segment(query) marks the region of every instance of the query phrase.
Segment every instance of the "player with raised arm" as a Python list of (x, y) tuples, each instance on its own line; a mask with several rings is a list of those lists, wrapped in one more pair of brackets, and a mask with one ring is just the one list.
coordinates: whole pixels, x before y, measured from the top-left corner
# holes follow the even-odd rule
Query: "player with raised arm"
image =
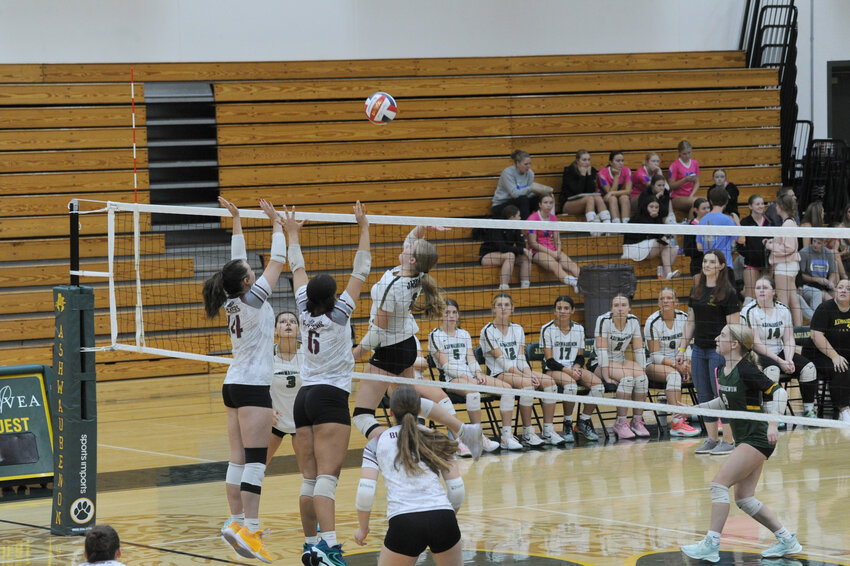
[(464, 484), (453, 457), (457, 444), (439, 433), (416, 423), (420, 408), (420, 395), (410, 386), (403, 385), (396, 388), (391, 397), (390, 406), (396, 425), (370, 440), (363, 452), (362, 473), (356, 496), (359, 526), (354, 537), (358, 544), (365, 545), (379, 474), (383, 474), (387, 492), (387, 506), (388, 526), (378, 561), (381, 566), (413, 566), (423, 551), (430, 549), (437, 566), (461, 566), (463, 562), (461, 534), (455, 514), (463, 502), (465, 494)]
[[(371, 267), (369, 225), (363, 207), (358, 200), (354, 207), (354, 214), (360, 229), (359, 245), (354, 259), (352, 272), (344, 292), (338, 297), (336, 281), (330, 275), (321, 274), (309, 280), (299, 242), (299, 233), (304, 221), (296, 221), (294, 211), (283, 210), (283, 223), (290, 242), (288, 253), (305, 346), (301, 370), (302, 386), (296, 397), (293, 413), (296, 429), (293, 443), (302, 479), (299, 503), (305, 540), (301, 561), (306, 565), (340, 566), (346, 564), (336, 536), (335, 513), (335, 492), (344, 457), (348, 449), (351, 427), (348, 405), (354, 362), (351, 347), (350, 317)], [(318, 540), (317, 523), (322, 526), (322, 538)]]
[[(564, 394), (577, 395), (579, 382), (588, 388), (590, 396), (600, 398), (604, 396), (604, 385), (599, 377), (584, 368), (585, 331), (582, 325), (572, 321), (571, 317), (575, 311), (575, 302), (568, 296), (564, 295), (556, 298), (554, 305), (555, 319), (544, 325), (540, 333), (540, 346), (544, 352), (545, 373), (554, 379), (556, 383), (563, 387)], [(585, 404), (574, 431), (589, 441), (598, 441), (598, 436), (593, 427), (591, 417), (595, 408), (594, 404)], [(564, 423), (562, 435), (567, 443), (574, 442), (573, 426), (571, 420), (575, 402), (563, 401)]]
[(231, 243), (231, 260), (204, 283), (203, 298), (206, 315), (212, 319), (224, 306), (232, 345), (233, 360), (227, 371), (222, 390), (223, 401), (227, 409), (230, 454), (226, 477), (226, 492), (231, 516), (221, 529), (222, 538), (239, 554), (269, 563), (273, 560), (263, 541), (259, 523), (259, 505), (266, 464), (273, 415), (270, 388), (273, 372), (273, 354), (274, 312), (268, 301), (286, 260), (286, 243), (279, 216), (269, 202), (260, 199), (260, 208), (274, 222), (269, 263), (258, 279), (247, 261), (247, 254), (238, 208), (219, 196), (219, 201), (233, 216), (233, 231)]
[[(646, 359), (640, 324), (637, 318), (630, 313), (630, 303), (628, 297), (618, 294), (612, 300), (610, 311), (598, 317), (596, 323), (596, 350), (598, 357), (598, 366), (596, 372), (604, 381), (617, 385), (616, 398), (625, 400), (644, 401), (648, 390), (648, 379), (645, 373)], [(631, 439), (636, 436), (648, 437), (649, 433), (645, 427), (642, 416), (643, 409), (633, 409), (633, 417), (630, 424), (626, 419), (627, 407), (617, 407), (617, 420), (613, 428), (619, 439)], [(634, 361), (626, 359), (625, 355), (630, 346), (633, 352)]]
[[(686, 357), (677, 359), (677, 348), (681, 341), (688, 318), (687, 313), (677, 309), (678, 299), (674, 289), (665, 286), (659, 293), (659, 310), (650, 315), (645, 323), (644, 334), (649, 353), (649, 362), (646, 368), (647, 377), (653, 382), (665, 384), (666, 403), (674, 407), (680, 405), (682, 397), (682, 383), (690, 379), (690, 363)], [(700, 431), (689, 424), (683, 415), (674, 413), (669, 432), (670, 436), (683, 437), (699, 436)]]
[[(430, 318), (440, 318), (445, 307), (445, 298), (428, 272), (437, 264), (438, 256), (435, 246), (423, 238), (426, 230), (425, 226), (417, 226), (406, 237), (399, 259), (399, 265), (385, 272), (381, 279), (371, 287), (372, 304), (368, 331), (354, 351), (357, 358), (365, 351), (373, 352), (365, 371), (377, 375), (415, 378), (414, 365), (417, 355), (417, 333), (419, 328), (413, 316), (414, 311)], [(437, 403), (423, 398), (421, 416), (430, 418), (447, 426), (469, 449), (474, 459), (479, 457), (483, 447), (483, 436), (480, 425), (463, 423), (455, 417), (452, 404), (444, 393), (439, 391), (441, 400)], [(375, 412), (388, 387), (386, 382), (363, 380), (359, 384), (351, 423), (366, 437), (370, 438), (384, 430), (375, 417)]]

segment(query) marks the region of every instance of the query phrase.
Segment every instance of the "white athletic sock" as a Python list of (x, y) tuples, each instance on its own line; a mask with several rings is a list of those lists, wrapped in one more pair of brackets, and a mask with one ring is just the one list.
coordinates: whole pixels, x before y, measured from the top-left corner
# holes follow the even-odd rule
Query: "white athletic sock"
[(528, 435), (535, 434), (535, 431), (533, 426), (524, 426), (523, 431), (523, 436)]
[(258, 531), (260, 528), (260, 523), (259, 518), (246, 518), (244, 522), (244, 526), (252, 533)]
[(338, 544), (337, 540), (336, 531), (327, 531), (321, 533), (321, 537), (327, 544), (330, 547), (336, 546)]
[(774, 532), (775, 536), (780, 540), (785, 540), (790, 539), (792, 535), (791, 534), (788, 530), (788, 529), (783, 526), (782, 528)]
[(587, 420), (591, 420), (592, 416), (592, 415), (582, 413), (580, 416), (580, 420), (584, 421)]
[(244, 525), (245, 518), (244, 511), (243, 513), (237, 514), (232, 514), (231, 516), (231, 520), (236, 523), (240, 525)]
[(593, 222), (596, 218), (596, 211), (586, 212), (586, 220), (589, 222)]
[(543, 426), (543, 434), (545, 435), (550, 434), (554, 431), (554, 427), (553, 423), (544, 423)]
[(804, 412), (813, 411), (814, 411), (814, 403), (803, 403), (803, 406)]
[(716, 545), (720, 543), (721, 533), (714, 531), (708, 531), (706, 538), (710, 539), (712, 543)]
[(315, 535), (317, 536), (305, 537), (305, 541), (307, 544), (314, 545), (318, 544), (319, 540), (319, 535)]
[(623, 217), (621, 221), (623, 222), (621, 223), (629, 223), (630, 218), (628, 217)]
[(510, 437), (512, 434), (512, 427), (510, 426), (504, 426), (506, 427), (502, 427), (502, 436), (506, 438)]
[(612, 223), (621, 223), (621, 220), (618, 218), (616, 218), (612, 220)]

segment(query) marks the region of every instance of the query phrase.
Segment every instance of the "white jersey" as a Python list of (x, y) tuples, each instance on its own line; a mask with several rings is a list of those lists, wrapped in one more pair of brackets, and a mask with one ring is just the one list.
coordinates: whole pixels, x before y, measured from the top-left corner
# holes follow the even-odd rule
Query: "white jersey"
[(270, 386), (273, 372), (274, 312), (268, 300), (271, 294), (270, 285), (264, 277), (260, 276), (248, 292), (241, 297), (229, 299), (224, 304), (232, 346), (233, 361), (227, 371), (224, 383), (259, 386)]
[(399, 343), (415, 335), (419, 329), (410, 310), (411, 305), (415, 302), (421, 291), (422, 274), (415, 277), (404, 277), (398, 274), (401, 268), (397, 266), (395, 269), (386, 271), (379, 281), (372, 286), (370, 293), (372, 300), (370, 319), (373, 323), (379, 309), (391, 313), (385, 333), (385, 337), (379, 345), (383, 347)]
[(659, 351), (664, 357), (674, 359), (676, 358), (681, 341), (688, 318), (687, 313), (679, 310), (674, 310), (674, 315), (671, 329), (663, 319), (660, 310), (650, 315), (647, 320), (645, 325), (644, 332), (645, 340), (650, 341), (655, 340), (659, 342)]
[(511, 323), (506, 334), (502, 334), (491, 321), (482, 329), (480, 337), (480, 345), (484, 354), (486, 366), (494, 377), (498, 375), (498, 369), (494, 357), (491, 352), (496, 349), (500, 349), (508, 365), (522, 370), (529, 367), (525, 357), (525, 334), (523, 329), (519, 324)]
[(317, 317), (312, 316), (306, 309), (307, 300), (306, 285), (299, 287), (296, 293), (296, 303), (300, 313), (299, 317), (303, 344), (302, 348), (303, 358), (301, 369), (301, 377), (303, 386), (323, 384), (335, 386), (349, 393), (351, 392), (352, 373), (355, 361), (352, 353), (350, 317), (355, 307), (355, 302), (345, 290), (340, 296), (332, 311)]
[(273, 426), (280, 431), (291, 434), (295, 434), (295, 426), (293, 412), (295, 398), (302, 384), (300, 374), (303, 356), (303, 346), (296, 352), (291, 360), (284, 360), (279, 355), (274, 355), (274, 373), (271, 385), (271, 395), (273, 408), (275, 412)]
[(571, 370), (579, 352), (584, 350), (585, 344), (585, 334), (583, 326), (577, 323), (570, 322), (570, 327), (566, 333), (562, 332), (556, 321), (553, 320), (543, 326), (540, 333), (540, 348), (551, 348), (553, 359), (567, 368)]
[(473, 376), (469, 369), (468, 356), (473, 350), (470, 334), (464, 329), (457, 328), (454, 336), (450, 336), (439, 326), (429, 333), (429, 351), (433, 355), (439, 352), (447, 357), (446, 363), (440, 368), (446, 375), (446, 379), (450, 381), (452, 376), (463, 375)]
[(395, 460), (398, 453), (398, 436), (401, 426), (394, 426), (368, 442), (363, 454), (363, 467), (378, 469), (384, 477), (387, 491), (387, 519), (402, 514), (445, 509), (449, 511), (453, 509), (443, 486), (440, 476), (432, 471), (423, 463), (418, 464), (424, 473), (410, 476), (401, 465), (396, 469)]
[(772, 315), (768, 316), (764, 310), (754, 300), (742, 309), (741, 317), (754, 333), (758, 332), (762, 343), (775, 354), (783, 352), (783, 335), (786, 328), (793, 328), (793, 324), (790, 309), (782, 303), (775, 302)]
[(609, 353), (609, 360), (620, 363), (625, 362), (625, 354), (634, 338), (642, 338), (640, 324), (638, 318), (631, 314), (627, 315), (626, 324), (622, 330), (618, 330), (614, 323), (612, 314), (610, 311), (597, 318), (595, 335), (598, 337), (603, 337), (607, 339), (607, 349)]

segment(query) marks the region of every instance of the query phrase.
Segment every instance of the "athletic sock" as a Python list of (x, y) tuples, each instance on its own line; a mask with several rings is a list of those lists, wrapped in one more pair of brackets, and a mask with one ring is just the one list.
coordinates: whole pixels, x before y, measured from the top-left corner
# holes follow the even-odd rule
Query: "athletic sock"
[(244, 524), (245, 518), (244, 511), (243, 513), (237, 514), (232, 514), (231, 516), (231, 520), (241, 526)]
[(708, 538), (714, 545), (718, 545), (720, 541), (721, 535), (721, 533), (714, 531), (708, 531), (706, 538)]
[(597, 214), (593, 211), (586, 213), (586, 220), (589, 222), (593, 222), (596, 218)]
[(543, 426), (543, 434), (546, 435), (550, 434), (554, 431), (554, 427), (553, 423), (544, 423)]
[(791, 534), (788, 530), (788, 529), (783, 526), (782, 528), (774, 532), (775, 536), (780, 540), (785, 540), (790, 539), (792, 535)]
[(314, 536), (305, 537), (305, 542), (310, 545), (314, 545), (318, 544), (319, 540), (319, 536), (318, 535)]
[(502, 427), (502, 436), (506, 438), (510, 437), (512, 434), (512, 427), (508, 426), (504, 426), (506, 427)]
[(592, 416), (593, 415), (590, 415), (582, 413), (580, 416), (580, 420), (583, 421), (587, 421), (591, 420)]
[(523, 435), (528, 435), (535, 434), (535, 431), (533, 426), (524, 426), (523, 431)]
[(322, 533), (321, 537), (327, 544), (330, 547), (336, 546), (338, 544), (336, 535), (336, 531), (327, 531)]
[(804, 412), (810, 412), (808, 411), (814, 412), (814, 403), (803, 403), (803, 406)]
[(259, 518), (246, 518), (244, 522), (244, 526), (252, 533), (258, 531), (260, 527), (260, 523)]

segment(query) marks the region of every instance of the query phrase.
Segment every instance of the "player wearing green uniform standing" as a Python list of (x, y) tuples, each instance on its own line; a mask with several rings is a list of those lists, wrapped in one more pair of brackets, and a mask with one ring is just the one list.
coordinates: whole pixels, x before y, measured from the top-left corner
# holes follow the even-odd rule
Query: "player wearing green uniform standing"
[[(735, 486), (735, 503), (741, 509), (776, 535), (777, 543), (761, 553), (764, 558), (779, 558), (803, 550), (796, 537), (783, 526), (773, 512), (753, 496), (765, 462), (773, 452), (778, 438), (777, 422), (735, 419), (730, 421), (736, 442), (735, 448), (713, 479), (710, 486), (712, 509), (709, 530), (705, 538), (697, 543), (680, 547), (688, 557), (714, 562), (719, 562), (719, 540), (730, 509), (729, 488)], [(748, 327), (736, 323), (726, 325), (715, 339), (717, 353), (725, 357), (725, 365), (718, 370), (719, 397), (698, 406), (710, 409), (761, 412), (763, 399), (765, 410), (778, 415), (787, 404), (787, 394), (784, 389), (764, 375), (757, 365), (757, 358), (753, 350), (753, 334)]]

